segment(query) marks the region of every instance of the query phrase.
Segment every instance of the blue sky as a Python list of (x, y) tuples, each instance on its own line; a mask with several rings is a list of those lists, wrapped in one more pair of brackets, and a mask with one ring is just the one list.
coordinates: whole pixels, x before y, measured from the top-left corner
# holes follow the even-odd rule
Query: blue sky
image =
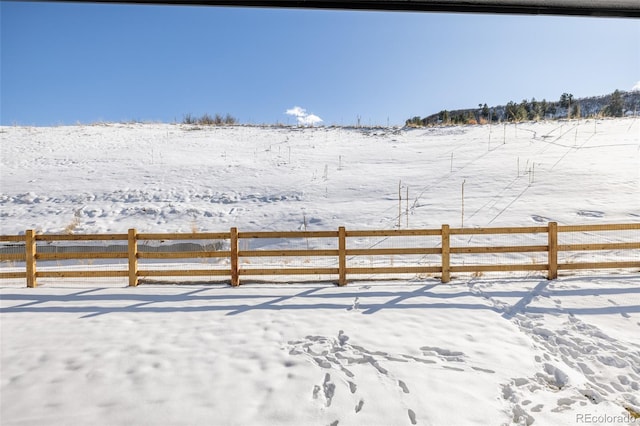
[(184, 114), (229, 113), (245, 123), (295, 123), (285, 112), (297, 105), (322, 118), (325, 124), (354, 124), (360, 116), (362, 124), (402, 124), (409, 116), (424, 116), (446, 109), (473, 107), (486, 102), (489, 106), (530, 98), (556, 100), (565, 91), (578, 97), (611, 93), (614, 89), (629, 90), (640, 80), (640, 20), (628, 19), (386, 12), (362, 12), (243, 8), (1, 2), (0, 7), (1, 31), (0, 124), (50, 125), (116, 121), (182, 121)]

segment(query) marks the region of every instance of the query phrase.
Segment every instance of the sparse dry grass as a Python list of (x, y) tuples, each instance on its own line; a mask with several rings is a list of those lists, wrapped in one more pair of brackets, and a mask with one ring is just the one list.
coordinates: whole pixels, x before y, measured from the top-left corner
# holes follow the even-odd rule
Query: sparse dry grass
[(67, 234), (73, 234), (76, 229), (80, 224), (81, 222), (82, 210), (81, 208), (74, 211), (74, 215), (72, 220), (64, 229), (64, 233)]
[(639, 412), (632, 408), (627, 406), (624, 406), (625, 409), (629, 414), (632, 418), (636, 419), (640, 419), (640, 412)]
[(80, 224), (80, 218), (78, 217), (74, 217), (72, 221), (64, 228), (64, 233), (67, 234), (73, 234), (75, 230)]

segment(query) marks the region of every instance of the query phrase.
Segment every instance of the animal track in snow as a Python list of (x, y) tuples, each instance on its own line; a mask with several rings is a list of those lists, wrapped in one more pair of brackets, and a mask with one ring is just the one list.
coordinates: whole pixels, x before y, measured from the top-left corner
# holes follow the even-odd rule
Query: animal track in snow
[(402, 380), (398, 380), (398, 384), (400, 388), (401, 388), (403, 392), (407, 394), (410, 393), (410, 392), (407, 386)]
[(359, 297), (355, 297), (355, 298), (352, 305), (348, 310), (353, 310), (357, 311), (359, 308)]
[(544, 363), (544, 372), (547, 374), (541, 373), (537, 373), (536, 377), (540, 380), (538, 381), (547, 385), (553, 389), (561, 389), (565, 387), (569, 384), (569, 377), (565, 372), (558, 368), (548, 363)]
[[(528, 424), (530, 418), (535, 420), (531, 414), (542, 411), (544, 404), (538, 403), (545, 399), (541, 393), (559, 393), (556, 406), (547, 408), (552, 412), (559, 412), (571, 409), (576, 403), (583, 407), (592, 404), (599, 404), (604, 401), (615, 401), (624, 408), (640, 406), (640, 399), (636, 396), (640, 387), (636, 379), (640, 373), (640, 350), (634, 350), (636, 346), (632, 343), (622, 343), (594, 326), (569, 314), (565, 322), (553, 329), (539, 317), (529, 314), (519, 313), (510, 318), (523, 332), (531, 337), (535, 343), (545, 353), (534, 356), (541, 369), (529, 378), (515, 378), (502, 387), (502, 397), (509, 403), (514, 422), (521, 424)], [(580, 373), (585, 382), (573, 383), (571, 378)], [(529, 409), (530, 404), (535, 404)]]
[[(329, 337), (313, 335), (308, 335), (304, 339), (289, 341), (287, 349), (290, 355), (302, 355), (325, 372), (322, 384), (315, 384), (312, 391), (313, 399), (320, 399), (324, 401), (324, 407), (330, 407), (335, 396), (353, 398), (356, 414), (364, 409), (365, 400), (358, 396), (358, 384), (354, 368), (358, 366), (368, 368), (390, 386), (392, 385), (406, 395), (410, 394), (410, 388), (406, 381), (395, 377), (389, 369), (389, 363), (414, 363), (423, 365), (427, 368), (439, 368), (457, 371), (473, 371), (492, 374), (496, 371), (476, 366), (469, 365), (464, 352), (433, 346), (424, 346), (419, 348), (423, 356), (417, 356), (405, 354), (392, 354), (384, 351), (372, 350), (352, 343), (349, 336), (341, 329), (335, 337)], [(415, 412), (408, 407), (409, 418), (412, 424), (417, 424), (417, 418)], [(341, 380), (349, 392), (339, 392), (338, 387)], [(332, 379), (333, 372), (341, 376), (340, 382)], [(362, 374), (363, 369), (359, 369), (357, 374)]]
[(416, 416), (414, 411), (410, 409), (408, 409), (408, 415), (412, 425), (416, 425), (417, 423)]
[(333, 398), (335, 394), (335, 388), (336, 388), (335, 384), (331, 381), (331, 377), (329, 373), (326, 373), (325, 376), (322, 388), (325, 398), (327, 407), (329, 407)]
[(585, 210), (578, 210), (577, 215), (584, 217), (601, 218), (605, 216), (605, 213), (601, 211)]
[(494, 370), (478, 367), (472, 366), (471, 368), (474, 370), (491, 374), (495, 374), (495, 372)]
[(534, 222), (539, 223), (545, 223), (552, 222), (552, 219), (542, 216), (536, 215), (532, 215), (531, 218)]
[(423, 354), (428, 356), (435, 355), (442, 359), (446, 361), (464, 362), (464, 353), (457, 351), (453, 351), (446, 349), (435, 347), (431, 347), (425, 346), (420, 348), (423, 352)]

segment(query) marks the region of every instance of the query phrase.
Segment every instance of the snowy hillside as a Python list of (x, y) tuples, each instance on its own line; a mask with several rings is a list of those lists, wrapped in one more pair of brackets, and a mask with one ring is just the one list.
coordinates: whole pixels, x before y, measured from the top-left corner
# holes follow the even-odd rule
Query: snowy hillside
[(1, 213), (3, 218), (0, 230), (3, 234), (23, 233), (28, 227), (44, 232), (62, 232), (73, 223), (74, 233), (121, 232), (133, 226), (140, 231), (223, 231), (234, 225), (243, 230), (300, 230), (306, 221), (308, 229), (335, 229), (339, 227), (389, 230), (398, 224), (398, 186), (400, 181), (404, 199), (409, 188), (409, 227), (438, 227), (445, 222), (457, 227), (462, 221), (461, 189), (465, 182), (464, 226), (523, 226), (553, 220), (561, 224), (626, 222), (639, 220), (640, 156), (640, 122), (635, 119), (614, 120), (535, 123), (407, 130), (323, 128), (198, 127), (158, 124), (116, 124), (48, 128), (2, 127)]
[[(33, 289), (0, 280), (0, 422), (3, 426), (44, 425), (367, 425), (635, 425), (640, 421), (640, 274), (635, 270), (576, 273), (565, 271), (553, 282), (536, 272), (517, 275), (458, 276), (448, 285), (431, 276), (400, 280), (351, 281), (346, 288), (315, 282), (280, 284), (253, 282), (233, 289), (225, 284), (144, 285), (125, 289), (120, 282), (62, 280)], [(640, 219), (640, 120), (629, 119), (559, 122), (407, 130), (387, 129), (221, 127), (205, 128), (163, 124), (116, 124), (46, 128), (1, 127), (0, 234), (21, 234), (30, 228), (49, 233), (125, 232), (134, 226), (141, 232), (249, 230), (290, 230), (381, 229), (455, 226), (526, 226), (556, 221), (562, 224), (638, 223)], [(398, 185), (403, 197), (399, 219)]]

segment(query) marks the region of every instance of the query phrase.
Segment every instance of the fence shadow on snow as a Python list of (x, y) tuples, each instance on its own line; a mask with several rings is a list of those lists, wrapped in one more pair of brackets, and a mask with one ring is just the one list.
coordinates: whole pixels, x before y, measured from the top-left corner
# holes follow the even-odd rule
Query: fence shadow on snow
[[(549, 289), (550, 281), (544, 279), (538, 282), (529, 278), (498, 279), (490, 289), (474, 287), (474, 279), (464, 285), (442, 286), (435, 281), (427, 284), (423, 281), (410, 284), (410, 289), (387, 290), (394, 285), (388, 283), (355, 290), (343, 289), (339, 291), (330, 285), (316, 283), (311, 289), (307, 286), (249, 285), (241, 292), (222, 291), (227, 285), (201, 286), (190, 288), (172, 286), (168, 292), (166, 288), (152, 287), (143, 293), (111, 288), (96, 288), (59, 295), (61, 289), (57, 289), (56, 294), (24, 291), (24, 289), (8, 289), (2, 294), (3, 305), (0, 309), (1, 314), (40, 313), (78, 313), (83, 318), (122, 313), (175, 313), (220, 312), (231, 317), (257, 311), (323, 310), (354, 311), (367, 315), (392, 310), (418, 310), (422, 311), (447, 309), (492, 311), (507, 319), (521, 313), (591, 315), (640, 313), (640, 304), (602, 306), (601, 301), (594, 302), (595, 306), (557, 307), (530, 306), (537, 296), (564, 300), (569, 305), (572, 297), (583, 299), (587, 296), (601, 296), (624, 295), (627, 301), (640, 301), (640, 274), (617, 276), (618, 286), (603, 288), (597, 281), (609, 277), (579, 278), (582, 282), (587, 281), (590, 287)], [(493, 289), (516, 284), (517, 290), (497, 290)], [(562, 278), (563, 286), (571, 286), (572, 277)]]

